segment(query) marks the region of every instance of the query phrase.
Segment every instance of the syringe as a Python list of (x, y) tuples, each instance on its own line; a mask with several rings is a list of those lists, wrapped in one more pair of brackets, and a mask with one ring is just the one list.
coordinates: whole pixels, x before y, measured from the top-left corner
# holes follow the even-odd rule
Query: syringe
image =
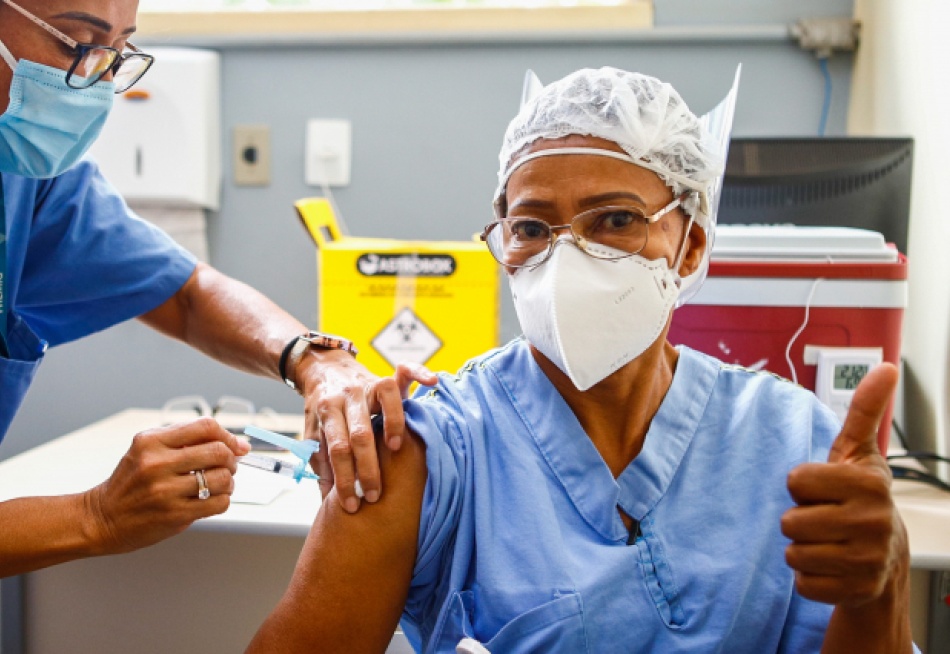
[(282, 475), (298, 480), (301, 478), (319, 480), (318, 476), (308, 470), (302, 470), (298, 472), (297, 466), (288, 462), (272, 457), (260, 454), (250, 453), (240, 458), (238, 462), (247, 465), (267, 471)]
[[(296, 465), (289, 462), (272, 457), (259, 454), (249, 454), (239, 459), (240, 463), (292, 478), (299, 483), (300, 479), (305, 478), (319, 481), (320, 477), (306, 468), (311, 456), (319, 449), (319, 445), (316, 441), (306, 440), (299, 441), (252, 425), (247, 425), (244, 430), (245, 434), (290, 451), (299, 459)], [(359, 480), (356, 480), (354, 489), (357, 497), (363, 498), (363, 493)]]
[(319, 448), (319, 443), (311, 440), (297, 440), (251, 425), (247, 425), (244, 430), (245, 434), (259, 439), (278, 447), (288, 450), (296, 456), (298, 460), (294, 466), (288, 462), (258, 454), (254, 455), (256, 458), (246, 464), (290, 477), (298, 482), (303, 478), (319, 480), (318, 476), (306, 469), (308, 463), (311, 457)]

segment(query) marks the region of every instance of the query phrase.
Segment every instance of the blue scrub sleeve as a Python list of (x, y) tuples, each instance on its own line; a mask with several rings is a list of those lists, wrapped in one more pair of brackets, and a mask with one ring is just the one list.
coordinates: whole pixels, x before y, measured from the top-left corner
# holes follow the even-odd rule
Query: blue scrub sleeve
[(457, 529), (462, 499), (462, 491), (465, 472), (465, 449), (462, 445), (461, 432), (456, 421), (451, 418), (436, 398), (441, 392), (437, 391), (424, 399), (410, 400), (405, 403), (406, 422), (408, 429), (424, 441), (426, 451), (427, 479), (423, 498), (416, 563), (413, 575), (412, 588), (417, 589), (430, 586), (439, 581), (448, 545)]
[(103, 177), (95, 163), (87, 158), (59, 177), (40, 183), (37, 187), (29, 238), (15, 310), (25, 318), (37, 335), (54, 345), (71, 341), (150, 311), (164, 302), (183, 286), (195, 269), (196, 259), (159, 229), (133, 214), (113, 186)]
[(802, 597), (798, 593), (793, 591), (792, 597), (777, 654), (791, 654), (820, 653), (829, 619), (834, 607), (830, 605), (815, 602)]

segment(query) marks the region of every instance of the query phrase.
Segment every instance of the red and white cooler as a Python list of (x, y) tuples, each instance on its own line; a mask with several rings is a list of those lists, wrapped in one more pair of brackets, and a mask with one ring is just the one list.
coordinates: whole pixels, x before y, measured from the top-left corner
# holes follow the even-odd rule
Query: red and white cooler
[[(763, 369), (796, 381), (813, 392), (840, 415), (845, 415), (854, 387), (867, 370), (881, 360), (899, 365), (903, 314), (907, 301), (907, 259), (878, 233), (859, 229), (824, 227), (720, 225), (717, 229), (708, 276), (698, 295), (675, 311), (668, 339), (674, 344), (683, 344), (730, 363), (757, 370)], [(879, 445), (886, 452), (894, 403), (886, 413), (879, 431)]]

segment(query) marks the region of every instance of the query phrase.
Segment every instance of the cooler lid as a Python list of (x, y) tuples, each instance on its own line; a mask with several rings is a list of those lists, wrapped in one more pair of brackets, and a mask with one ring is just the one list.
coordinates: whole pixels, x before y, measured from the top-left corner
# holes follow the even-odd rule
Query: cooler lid
[(882, 234), (864, 229), (837, 227), (783, 225), (740, 225), (726, 224), (717, 226), (714, 245), (710, 256), (712, 261), (749, 261), (824, 262), (828, 263), (845, 262), (889, 263), (898, 261), (898, 251), (894, 246), (886, 243)]

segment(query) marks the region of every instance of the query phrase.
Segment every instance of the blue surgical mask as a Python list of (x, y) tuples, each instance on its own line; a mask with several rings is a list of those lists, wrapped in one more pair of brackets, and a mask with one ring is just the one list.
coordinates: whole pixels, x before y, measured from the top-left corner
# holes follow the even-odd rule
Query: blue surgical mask
[(72, 166), (86, 153), (98, 136), (112, 107), (115, 86), (112, 82), (99, 82), (86, 89), (75, 89), (66, 85), (64, 71), (20, 58), (14, 70), (7, 109), (0, 117), (0, 171), (33, 178), (51, 178), (60, 175)]

